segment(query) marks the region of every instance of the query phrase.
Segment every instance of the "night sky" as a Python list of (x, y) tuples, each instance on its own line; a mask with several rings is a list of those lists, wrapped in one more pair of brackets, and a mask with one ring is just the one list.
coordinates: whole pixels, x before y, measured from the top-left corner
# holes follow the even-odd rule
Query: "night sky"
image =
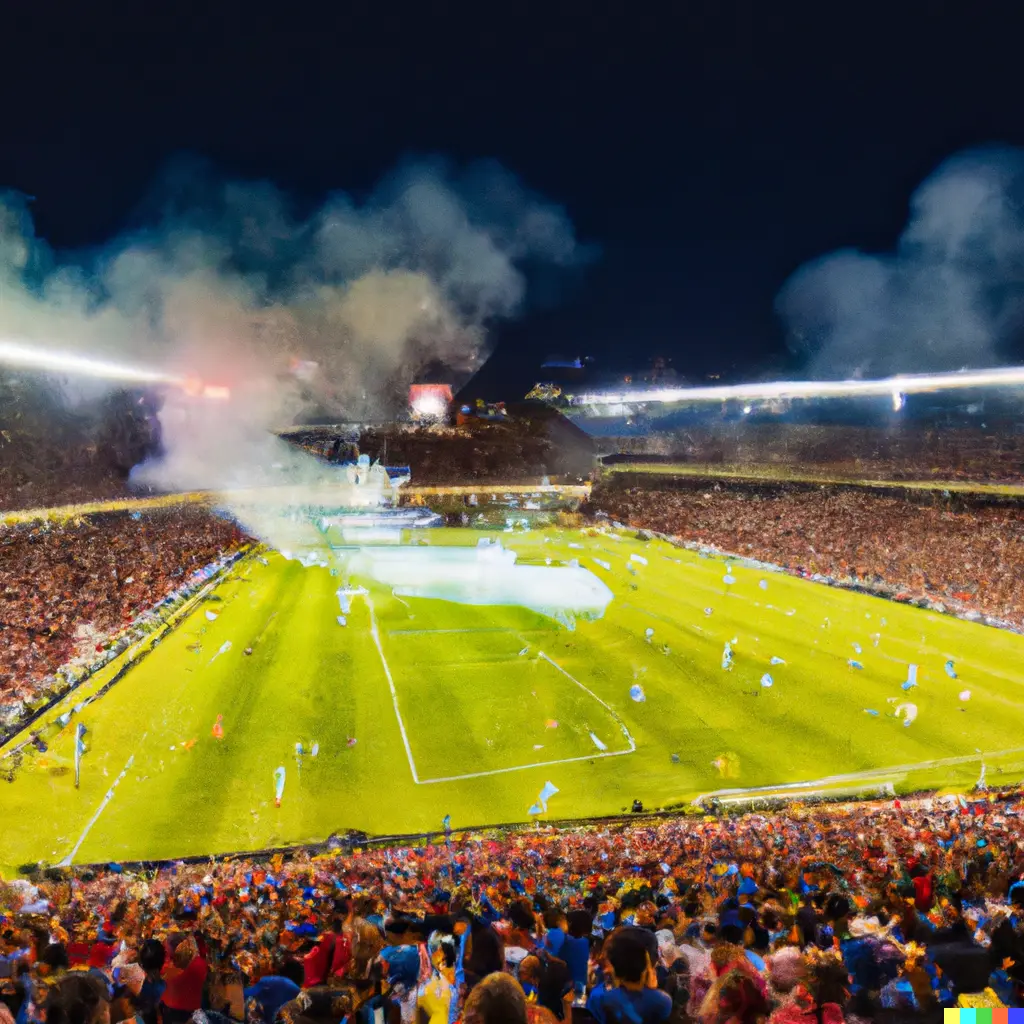
[(1006, 3), (821, 4), (712, 2), (550, 3), (541, 4), (284, 3), (268, 16), (242, 4), (23, 4), (7, 15), (0, 73), (5, 104), (0, 149), (0, 184), (31, 194), (38, 232), (59, 248), (96, 244), (131, 224), (148, 189), (170, 158), (183, 151), (202, 154), (229, 176), (267, 178), (312, 203), (331, 189), (363, 190), (408, 155), (441, 153), (458, 160), (494, 157), (549, 199), (564, 205), (582, 240), (600, 247), (600, 258), (552, 303), (498, 329), (499, 353), (488, 373), (532, 383), (544, 354), (592, 355), (601, 367), (639, 366), (661, 353), (688, 377), (716, 370), (733, 376), (792, 366), (772, 304), (788, 274), (808, 259), (846, 245), (880, 250), (892, 245), (905, 219), (909, 193), (943, 158), (964, 147), (991, 142), (1024, 143), (1023, 9)]

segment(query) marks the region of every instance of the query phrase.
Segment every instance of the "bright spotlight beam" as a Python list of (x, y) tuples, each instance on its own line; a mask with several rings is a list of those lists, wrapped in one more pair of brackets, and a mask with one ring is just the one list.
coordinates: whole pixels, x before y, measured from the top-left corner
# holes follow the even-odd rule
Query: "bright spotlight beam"
[(581, 394), (573, 397), (572, 404), (578, 406), (597, 406), (654, 403), (718, 402), (735, 400), (805, 399), (872, 396), (890, 396), (961, 389), (997, 387), (1018, 387), (1024, 384), (1024, 366), (981, 370), (970, 370), (931, 374), (913, 374), (870, 380), (806, 381), (782, 381), (761, 383), (671, 388), (641, 389), (617, 392), (600, 392)]
[(139, 383), (164, 383), (178, 385), (183, 385), (186, 379), (173, 374), (47, 349), (28, 343), (0, 339), (0, 364), (67, 375), (79, 375), (105, 379)]

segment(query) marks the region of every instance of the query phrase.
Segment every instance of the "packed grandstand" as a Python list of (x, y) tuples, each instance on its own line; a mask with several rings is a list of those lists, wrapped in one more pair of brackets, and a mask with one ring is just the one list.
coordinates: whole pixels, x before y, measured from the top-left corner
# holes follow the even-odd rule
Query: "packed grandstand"
[[(5, 1001), (16, 1019), (38, 1020), (47, 1007), (86, 1021), (99, 1001), (113, 1000), (110, 1019), (183, 1020), (197, 1013), (265, 1021), (338, 1021), (382, 1008), (392, 1019), (583, 1020), (817, 1021), (895, 1013), (900, 1020), (945, 1006), (1020, 1006), (1024, 850), (1018, 795), (992, 794), (973, 798), (791, 808), (784, 814), (648, 821), (639, 824), (438, 836), (416, 846), (358, 848), (163, 866), (101, 867), (75, 873), (50, 870), (5, 886)], [(513, 1006), (489, 1010), (487, 991), (514, 991)]]
[[(713, 478), (667, 482), (620, 473), (595, 486), (585, 511), (640, 529), (663, 533), (685, 543), (713, 548), (781, 566), (795, 574), (817, 574), (841, 582), (878, 586), (891, 595), (953, 605), (1024, 629), (1024, 579), (1015, 567), (1024, 561), (1024, 512), (1018, 499), (844, 486), (725, 481)], [(238, 527), (200, 507), (133, 514), (118, 512), (73, 515), (56, 520), (29, 520), (6, 527), (0, 541), (0, 623), (5, 648), (0, 667), (0, 692), (27, 698), (35, 687), (76, 656), (87, 655), (136, 616), (171, 593), (188, 574), (250, 541)]]
[[(573, 823), (536, 814), (531, 825), (472, 828), (463, 820), (403, 838), (345, 834), (253, 853), (143, 860), (0, 863), (0, 1018), (30, 1024), (282, 1022), (538, 1024), (555, 1020), (612, 1024), (800, 1022), (929, 1018), (945, 1007), (1024, 1007), (1024, 802), (1010, 774), (986, 782), (984, 762), (974, 785), (849, 802), (829, 793), (758, 807), (712, 803), (658, 811), (637, 801), (629, 813)], [(848, 443), (840, 446), (831, 483), (599, 471), (581, 443), (572, 460), (536, 426), (518, 431), (514, 421), (457, 432), (443, 428), (367, 433), (361, 448), (414, 465), (417, 483), (573, 483), (594, 476), (588, 499), (556, 514), (580, 530), (615, 528), (621, 538), (661, 536), (674, 545), (1010, 628), (1024, 629), (1024, 589), (1018, 572), (1024, 520), (1018, 496), (877, 485), (907, 476), (902, 455), (870, 475), (874, 487), (851, 481)], [(263, 558), (259, 539), (200, 501), (189, 505), (82, 507), (10, 516), (0, 535), (0, 721), (6, 741), (47, 747), (37, 715), (60, 699), (73, 701), (92, 674), (163, 625), (159, 608), (179, 609), (237, 557)], [(55, 503), (62, 487), (8, 461), (0, 509)], [(124, 495), (115, 473), (83, 474), (70, 493), (76, 502)], [(921, 477), (969, 478), (980, 459), (973, 436), (961, 461), (944, 441), (947, 474), (927, 466)], [(466, 524), (484, 513), (477, 493), (460, 493), (442, 509), (449, 522)], [(498, 489), (499, 523), (534, 514), (529, 501)], [(404, 752), (394, 744), (376, 755), (376, 775), (406, 770)], [(61, 804), (73, 799), (56, 767), (36, 791)], [(1014, 443), (981, 476), (1012, 483)], [(434, 744), (454, 764), (458, 725)], [(306, 435), (297, 442), (329, 460), (331, 444)], [(112, 775), (97, 784), (106, 804), (118, 783)], [(17, 771), (4, 769), (8, 794), (23, 784)], [(634, 575), (647, 564), (639, 555), (625, 566)], [(317, 751), (296, 754), (300, 773)], [(206, 605), (210, 629), (223, 611)], [(202, 776), (201, 786), (235, 784)], [(833, 741), (805, 734), (804, 745)]]

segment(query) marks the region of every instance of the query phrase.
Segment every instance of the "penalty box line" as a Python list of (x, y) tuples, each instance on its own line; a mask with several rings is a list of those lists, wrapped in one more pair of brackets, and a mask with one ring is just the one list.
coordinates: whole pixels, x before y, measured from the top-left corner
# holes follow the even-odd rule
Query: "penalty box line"
[(397, 693), (392, 673), (384, 653), (372, 598), (366, 593), (365, 598), (370, 612), (371, 634), (378, 652), (389, 688), (393, 707), (405, 750), (413, 781), (420, 785), (450, 782), (510, 773), (561, 764), (573, 763), (611, 757), (623, 756), (635, 752), (637, 744), (622, 719), (608, 704), (556, 662), (543, 652), (539, 652), (538, 656), (549, 663), (609, 712), (614, 721), (618, 724), (628, 744), (628, 749), (620, 751), (609, 751), (567, 758), (537, 762), (528, 764), (450, 776), (425, 779), (419, 778), (404, 721), (400, 710)]
[(88, 822), (71, 850), (64, 859), (59, 862), (58, 867), (70, 867), (90, 832), (114, 797), (115, 791), (134, 764), (135, 754), (142, 746), (148, 734), (144, 733), (140, 740), (136, 751), (131, 754), (122, 770), (108, 789), (92, 817)]
[(370, 632), (378, 651), (390, 691), (394, 710), (413, 780), (416, 784), (420, 784), (405, 725), (399, 707), (397, 693), (391, 671), (383, 650), (373, 602), (368, 593), (364, 595), (369, 610), (371, 627)]

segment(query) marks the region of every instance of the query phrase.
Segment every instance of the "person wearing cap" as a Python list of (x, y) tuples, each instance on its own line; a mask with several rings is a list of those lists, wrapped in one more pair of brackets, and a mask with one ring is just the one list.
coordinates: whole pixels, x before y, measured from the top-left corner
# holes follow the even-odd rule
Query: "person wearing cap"
[(392, 997), (400, 1008), (402, 1024), (414, 1024), (416, 1017), (420, 968), (420, 954), (417, 946), (404, 944), (385, 946), (380, 953), (380, 958), (386, 968), (386, 978)]
[(260, 1024), (273, 1024), (280, 1007), (298, 996), (302, 988), (304, 977), (304, 969), (302, 964), (291, 958), (287, 958), (276, 973), (264, 976), (243, 991), (247, 1009), (255, 1004), (254, 1013), (250, 1020), (256, 1021)]

